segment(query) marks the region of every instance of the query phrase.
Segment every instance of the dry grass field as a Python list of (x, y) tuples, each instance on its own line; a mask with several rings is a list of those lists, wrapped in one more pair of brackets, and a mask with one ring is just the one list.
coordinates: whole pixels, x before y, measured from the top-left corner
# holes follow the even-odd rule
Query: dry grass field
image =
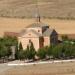
[(67, 63), (60, 63), (46, 64), (37, 65), (27, 66), (17, 66), (10, 68), (12, 69), (7, 70), (2, 74), (0, 74), (1, 75), (75, 75), (75, 62), (71, 62)]
[[(4, 32), (8, 31), (11, 32), (19, 32), (27, 26), (35, 22), (36, 22), (34, 17), (34, 19), (24, 19), (10, 18), (0, 18), (0, 36), (2, 36)], [(59, 34), (75, 34), (75, 20), (64, 20), (50, 19), (41, 19), (41, 23), (42, 22), (46, 24), (49, 24), (50, 28), (54, 28)]]
[[(38, 6), (40, 14), (42, 17), (53, 17), (51, 18), (56, 17), (66, 17), (75, 18), (75, 0), (38, 0)], [(3, 16), (8, 17), (18, 17), (22, 18), (27, 17), (34, 17), (36, 12), (35, 3), (36, 5), (36, 0), (0, 0), (0, 16), (1, 16), (5, 17)]]
[[(36, 21), (33, 19), (28, 18), (31, 17), (35, 17), (36, 13), (36, 0), (0, 0), (0, 17), (1, 15), (0, 20), (0, 36), (3, 36), (3, 33), (7, 31), (12, 32), (19, 32), (25, 27), (34, 22)], [(70, 19), (73, 18), (75, 18), (75, 0), (38, 0), (38, 5), (40, 16), (43, 18), (52, 18), (50, 19), (42, 19), (42, 22), (50, 25), (50, 27), (55, 29), (59, 34), (75, 34), (75, 20)], [(69, 16), (70, 20), (63, 20), (51, 19), (56, 17), (60, 17), (64, 18), (62, 17), (66, 18), (64, 17), (68, 18)], [(8, 18), (11, 17), (13, 18)]]

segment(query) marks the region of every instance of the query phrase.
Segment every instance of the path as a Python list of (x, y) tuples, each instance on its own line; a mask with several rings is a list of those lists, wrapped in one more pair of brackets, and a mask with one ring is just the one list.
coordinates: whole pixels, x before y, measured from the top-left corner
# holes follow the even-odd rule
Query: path
[(75, 62), (75, 59), (70, 59), (72, 60), (60, 60), (48, 61), (40, 61), (27, 63), (24, 63), (24, 61), (20, 61), (18, 60), (11, 62), (6, 65), (10, 66), (25, 66), (32, 65), (43, 64), (47, 64), (51, 63), (49, 64), (56, 63), (66, 63), (71, 62)]

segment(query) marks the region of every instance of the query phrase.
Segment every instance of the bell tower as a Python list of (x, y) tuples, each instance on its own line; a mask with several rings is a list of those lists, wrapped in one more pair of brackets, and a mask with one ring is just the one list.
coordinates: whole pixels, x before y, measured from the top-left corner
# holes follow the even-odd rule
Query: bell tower
[(41, 22), (41, 19), (39, 9), (38, 4), (38, 0), (36, 0), (36, 5), (35, 3), (36, 7), (35, 19), (37, 23)]
[(41, 22), (41, 18), (40, 15), (37, 15), (36, 17), (36, 21), (37, 23)]

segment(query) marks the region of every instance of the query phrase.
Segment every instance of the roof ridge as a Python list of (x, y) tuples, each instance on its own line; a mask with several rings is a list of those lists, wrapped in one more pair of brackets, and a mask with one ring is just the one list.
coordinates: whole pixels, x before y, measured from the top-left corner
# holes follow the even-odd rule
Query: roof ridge
[(38, 27), (49, 26), (49, 25), (42, 22), (36, 22), (34, 23), (33, 23), (27, 26), (26, 28), (28, 28), (33, 27), (31, 28)]

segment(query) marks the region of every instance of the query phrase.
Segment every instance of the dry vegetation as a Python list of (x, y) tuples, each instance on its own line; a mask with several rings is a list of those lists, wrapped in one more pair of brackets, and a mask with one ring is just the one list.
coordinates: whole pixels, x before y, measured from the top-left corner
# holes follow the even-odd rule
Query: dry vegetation
[(53, 64), (55, 63), (51, 64), (38, 65), (28, 66), (21, 66), (13, 67), (10, 69), (4, 72), (5, 73), (0, 75), (75, 75), (75, 62), (70, 62), (68, 63), (59, 63)]
[[(36, 14), (36, 0), (0, 0), (0, 16), (3, 17), (7, 17), (5, 18), (0, 18), (0, 36), (4, 35), (3, 34), (3, 32), (8, 31), (13, 32), (11, 31), (16, 32), (21, 32), (19, 31), (28, 25), (34, 22), (34, 20), (32, 19), (23, 19), (23, 18), (27, 17), (25, 18), (30, 17), (34, 17)], [(65, 17), (63, 18), (67, 17), (65, 18), (69, 19), (67, 18), (74, 19), (75, 18), (75, 0), (38, 0), (38, 6), (40, 14), (42, 18), (44, 17), (51, 18), (55, 18), (55, 17), (60, 19), (62, 16), (62, 18)], [(75, 34), (75, 24), (74, 20), (73, 21), (71, 20), (67, 21), (69, 20), (60, 20), (52, 19), (53, 20), (48, 19), (44, 19), (44, 20), (41, 21), (48, 24), (49, 24), (51, 28), (55, 28), (58, 33), (65, 34)], [(13, 18), (7, 18), (9, 17), (15, 17)], [(22, 19), (18, 19), (18, 18), (22, 18)]]
[[(42, 17), (47, 17), (51, 18), (49, 17), (55, 18), (56, 17), (57, 18), (62, 17), (66, 18), (65, 17), (67, 18), (70, 17), (71, 18), (75, 18), (75, 0), (38, 0), (38, 3), (39, 7), (38, 5), (40, 14)], [(22, 18), (27, 17), (32, 17), (36, 16), (34, 15), (36, 12), (35, 3), (36, 5), (36, 0), (0, 0), (0, 16), (4, 17), (2, 16), (9, 17), (18, 17)]]
[[(8, 31), (11, 32), (19, 32), (23, 29), (30, 24), (34, 23), (35, 22), (35, 18), (33, 19), (21, 19), (7, 18), (0, 18), (0, 36), (2, 36), (4, 32)], [(50, 19), (41, 19), (42, 22), (46, 24), (49, 24), (50, 26), (50, 28), (54, 28), (58, 33), (63, 34), (75, 34), (75, 21), (73, 20), (64, 20)]]

